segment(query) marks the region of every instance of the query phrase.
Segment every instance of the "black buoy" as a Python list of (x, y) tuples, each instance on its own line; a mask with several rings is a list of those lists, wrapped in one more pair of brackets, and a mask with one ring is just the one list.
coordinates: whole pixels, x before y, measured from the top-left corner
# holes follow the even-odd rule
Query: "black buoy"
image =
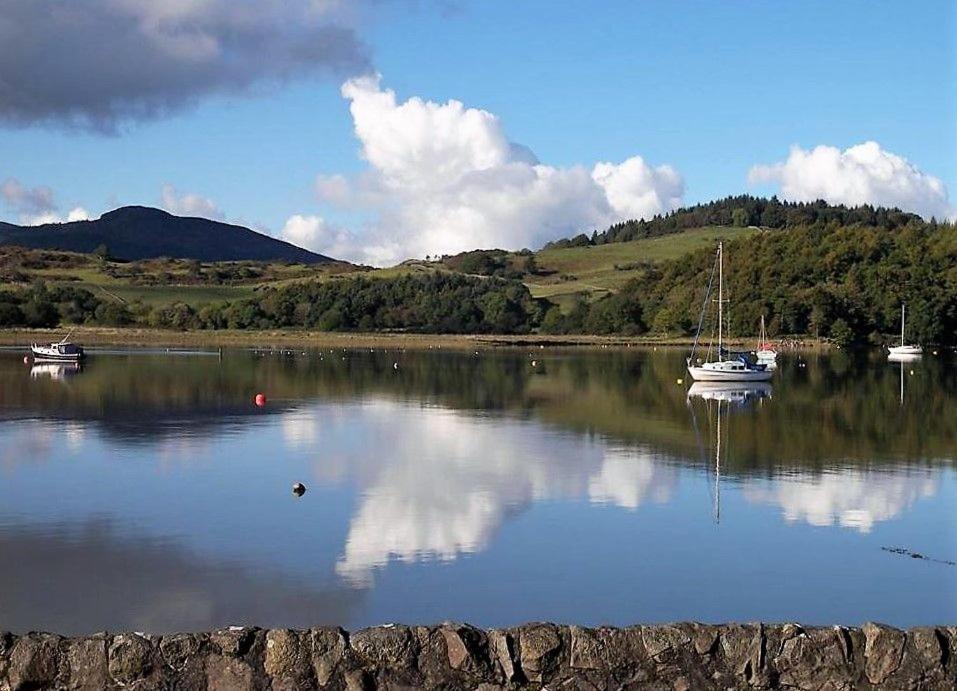
[(292, 490), (293, 494), (300, 498), (306, 491), (306, 487), (300, 482), (298, 482), (293, 485)]

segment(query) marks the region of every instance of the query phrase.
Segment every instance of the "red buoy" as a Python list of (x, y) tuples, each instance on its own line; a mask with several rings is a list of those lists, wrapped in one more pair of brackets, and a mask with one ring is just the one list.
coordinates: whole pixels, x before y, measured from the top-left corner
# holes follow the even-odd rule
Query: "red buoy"
[(266, 403), (266, 398), (264, 394), (258, 393), (255, 397), (254, 401), (256, 406), (260, 407), (264, 407)]
[(24, 364), (30, 364), (30, 360), (29, 356), (24, 356), (23, 359)]

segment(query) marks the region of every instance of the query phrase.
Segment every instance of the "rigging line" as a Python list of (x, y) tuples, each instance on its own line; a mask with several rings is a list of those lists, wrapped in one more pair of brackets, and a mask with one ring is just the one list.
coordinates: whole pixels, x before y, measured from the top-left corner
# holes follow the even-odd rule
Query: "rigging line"
[(699, 339), (708, 302), (712, 288), (714, 275), (718, 262), (718, 256), (717, 254), (712, 268), (705, 297), (703, 301), (699, 319), (698, 327), (690, 356), (689, 357), (689, 363), (693, 360), (695, 354)]

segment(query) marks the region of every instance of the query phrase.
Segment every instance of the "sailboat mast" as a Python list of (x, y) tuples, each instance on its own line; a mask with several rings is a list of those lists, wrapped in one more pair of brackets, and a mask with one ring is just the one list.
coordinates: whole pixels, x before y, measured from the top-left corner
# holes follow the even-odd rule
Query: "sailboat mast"
[(722, 346), (723, 320), (723, 243), (719, 242), (718, 252), (719, 256), (719, 296), (718, 301), (719, 305), (718, 322), (718, 356), (720, 361)]
[(905, 310), (905, 303), (902, 302), (901, 325), (901, 346), (904, 346), (905, 343), (904, 338)]

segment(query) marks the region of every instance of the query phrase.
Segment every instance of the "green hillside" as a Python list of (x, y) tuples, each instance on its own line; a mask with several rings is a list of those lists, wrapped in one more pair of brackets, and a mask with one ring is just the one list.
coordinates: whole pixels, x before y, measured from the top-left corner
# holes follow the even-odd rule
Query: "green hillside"
[(730, 240), (746, 237), (760, 231), (756, 228), (704, 227), (662, 236), (609, 244), (559, 248), (548, 248), (535, 253), (538, 275), (524, 276), (524, 281), (535, 297), (544, 297), (561, 302), (577, 294), (599, 297), (621, 289), (629, 280), (642, 275), (650, 264), (677, 258), (705, 247), (711, 247), (720, 239)]

